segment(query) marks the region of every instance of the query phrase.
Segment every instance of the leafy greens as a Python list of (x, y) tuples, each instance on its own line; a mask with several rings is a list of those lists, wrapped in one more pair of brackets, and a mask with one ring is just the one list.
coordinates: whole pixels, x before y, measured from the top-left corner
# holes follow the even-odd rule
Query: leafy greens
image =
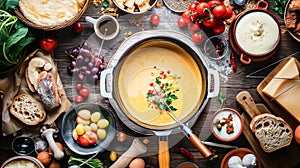
[(24, 48), (29, 44), (35, 40), (35, 39), (29, 32), (29, 28), (19, 21), (17, 17), (12, 14), (14, 9), (18, 4), (18, 0), (1, 0), (0, 3), (0, 66), (3, 67), (10, 67), (18, 63), (22, 55), (21, 54)]

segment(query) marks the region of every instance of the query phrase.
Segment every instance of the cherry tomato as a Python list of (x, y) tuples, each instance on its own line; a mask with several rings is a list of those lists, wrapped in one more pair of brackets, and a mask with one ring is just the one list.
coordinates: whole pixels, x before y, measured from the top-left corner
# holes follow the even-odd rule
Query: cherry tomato
[(57, 46), (57, 39), (53, 37), (45, 37), (41, 38), (40, 42), (40, 46), (43, 50), (48, 51), (53, 51)]
[(196, 32), (192, 34), (192, 41), (196, 44), (201, 44), (204, 40), (204, 39), (203, 35), (198, 32)]
[(156, 14), (152, 14), (151, 19), (151, 24), (155, 26), (157, 26), (158, 25), (160, 21), (160, 17)]
[(81, 91), (79, 90), (83, 88), (83, 85), (81, 83), (77, 83), (75, 86), (76, 90), (79, 91)]
[(225, 30), (225, 24), (222, 22), (218, 22), (216, 26), (212, 28), (214, 29), (212, 29), (214, 33), (215, 34), (220, 34), (224, 32)]
[(218, 0), (211, 0), (213, 1), (209, 1), (208, 3), (211, 9), (212, 9), (217, 6), (219, 5), (223, 5), (224, 3)]
[(82, 96), (78, 95), (75, 97), (75, 102), (77, 103), (81, 103), (85, 100), (84, 99)]
[(193, 11), (193, 12), (196, 11), (196, 7), (199, 3), (196, 1), (192, 3), (191, 3), (188, 8), (188, 10)]
[(180, 28), (184, 28), (186, 25), (186, 23), (182, 17), (180, 17), (177, 21), (177, 23)]
[(191, 15), (190, 17), (191, 11), (190, 10), (186, 10), (186, 11), (182, 13), (182, 18), (185, 22), (186, 23), (192, 22)]
[(196, 7), (198, 15), (202, 17), (208, 16), (208, 14), (209, 14), (207, 10), (211, 9), (209, 8), (211, 7), (207, 4), (209, 3), (204, 2), (200, 2), (202, 3), (199, 3)]
[(199, 22), (195, 22), (195, 23), (190, 22), (189, 24), (188, 22), (188, 29), (192, 31), (193, 32), (195, 32), (199, 30), (200, 29), (200, 25)]
[(207, 28), (213, 28), (217, 23), (216, 19), (212, 18), (207, 19), (203, 20), (203, 25)]
[(232, 17), (233, 13), (233, 11), (231, 7), (228, 7), (227, 10), (227, 12), (224, 18), (226, 19), (230, 19)]
[(79, 22), (75, 22), (73, 25), (73, 29), (75, 33), (78, 33), (82, 32), (83, 28), (82, 24)]
[(83, 97), (88, 97), (90, 92), (89, 89), (85, 88), (81, 88), (79, 92), (79, 94)]
[(222, 18), (226, 16), (227, 12), (227, 9), (225, 5), (218, 5), (214, 7), (212, 11), (214, 17), (218, 18)]

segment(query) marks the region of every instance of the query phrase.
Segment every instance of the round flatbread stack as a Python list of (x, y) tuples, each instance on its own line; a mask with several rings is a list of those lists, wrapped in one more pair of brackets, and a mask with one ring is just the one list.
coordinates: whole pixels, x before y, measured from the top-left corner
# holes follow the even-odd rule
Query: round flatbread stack
[(86, 0), (19, 0), (19, 7), (24, 16), (33, 23), (38, 25), (45, 26), (54, 26), (62, 24), (69, 21), (75, 17), (83, 7), (86, 2)]

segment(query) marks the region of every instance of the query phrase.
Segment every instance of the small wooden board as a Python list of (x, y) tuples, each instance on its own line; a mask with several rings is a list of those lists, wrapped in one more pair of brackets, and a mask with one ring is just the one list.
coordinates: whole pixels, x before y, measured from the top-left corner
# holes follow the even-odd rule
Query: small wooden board
[[(258, 140), (257, 139), (251, 130), (249, 125), (252, 119), (248, 114), (244, 113), (243, 112), (242, 117), (244, 120), (244, 125), (243, 134), (246, 138), (251, 146), (253, 150), (259, 158), (264, 168), (279, 168), (288, 167), (293, 168), (297, 166), (300, 162), (300, 148), (296, 143), (294, 139), (290, 145), (284, 148), (283, 148), (271, 153), (266, 153), (261, 147)], [(256, 106), (261, 113), (270, 113), (270, 111), (266, 108), (264, 104), (256, 104)]]

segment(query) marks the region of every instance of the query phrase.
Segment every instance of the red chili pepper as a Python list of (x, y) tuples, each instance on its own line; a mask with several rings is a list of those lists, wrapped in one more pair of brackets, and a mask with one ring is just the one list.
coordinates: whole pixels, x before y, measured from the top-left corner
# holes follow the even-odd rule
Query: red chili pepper
[(190, 160), (194, 160), (194, 156), (186, 149), (182, 147), (180, 147), (180, 152), (189, 158)]
[(236, 65), (234, 53), (232, 53), (231, 56), (231, 63), (233, 71), (235, 72), (237, 68), (237, 65)]

